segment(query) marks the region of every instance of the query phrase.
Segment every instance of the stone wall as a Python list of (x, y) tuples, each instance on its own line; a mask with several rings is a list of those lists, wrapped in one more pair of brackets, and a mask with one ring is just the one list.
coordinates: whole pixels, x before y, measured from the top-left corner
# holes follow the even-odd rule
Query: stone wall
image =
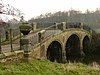
[(22, 51), (17, 51), (4, 53), (0, 54), (0, 63), (3, 64), (10, 64), (15, 63), (22, 62), (24, 57), (23, 58), (24, 51), (20, 50)]

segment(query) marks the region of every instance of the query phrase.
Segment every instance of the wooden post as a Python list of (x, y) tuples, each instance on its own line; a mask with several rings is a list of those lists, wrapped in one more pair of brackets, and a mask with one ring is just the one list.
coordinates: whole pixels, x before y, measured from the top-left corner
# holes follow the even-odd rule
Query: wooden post
[(21, 31), (20, 34), (20, 51), (22, 49), (21, 46)]
[(1, 31), (0, 34), (0, 53), (2, 53), (1, 42)]
[(12, 29), (10, 29), (10, 40), (11, 48), (11, 52), (13, 52), (12, 40)]

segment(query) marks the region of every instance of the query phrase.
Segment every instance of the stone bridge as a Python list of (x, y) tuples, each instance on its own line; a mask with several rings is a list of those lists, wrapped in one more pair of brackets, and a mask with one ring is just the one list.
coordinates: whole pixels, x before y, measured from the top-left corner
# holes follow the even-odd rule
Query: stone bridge
[[(47, 59), (53, 62), (56, 60), (58, 62), (63, 62), (68, 59), (69, 56), (74, 56), (72, 57), (77, 56), (81, 57), (83, 56), (90, 51), (89, 49), (91, 41), (91, 30), (88, 31), (83, 28), (83, 26), (74, 28), (67, 28), (65, 23), (62, 23), (62, 27), (60, 27), (56, 26), (56, 29), (49, 28), (48, 30), (48, 28), (40, 31), (41, 32), (36, 33), (33, 37), (33, 34), (30, 35), (32, 36), (28, 36), (24, 39), (21, 39), (22, 43), (21, 42), (21, 47), (24, 51), (25, 52), (24, 55), (26, 58), (26, 60), (30, 60), (29, 59), (34, 57), (36, 58), (43, 59)], [(29, 42), (24, 42), (27, 40)], [(36, 36), (38, 37), (35, 37)], [(28, 38), (29, 37), (31, 38)], [(33, 42), (34, 41), (36, 42)]]

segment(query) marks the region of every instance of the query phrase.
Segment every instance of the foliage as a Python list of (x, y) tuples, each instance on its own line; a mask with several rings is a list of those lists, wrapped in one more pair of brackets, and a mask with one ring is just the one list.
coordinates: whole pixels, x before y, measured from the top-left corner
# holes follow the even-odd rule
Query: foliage
[[(96, 30), (99, 28), (100, 28), (99, 21), (100, 23), (100, 9), (97, 9), (94, 11), (87, 10), (85, 13), (80, 12), (82, 11), (72, 9), (68, 11), (62, 11), (64, 12), (59, 11), (54, 13), (50, 13), (42, 14), (36, 18), (33, 18), (29, 20), (30, 24), (32, 22), (37, 22), (39, 26), (43, 26), (46, 25), (44, 26), (49, 25), (45, 23), (47, 23), (63, 22), (82, 22), (88, 25), (92, 28)], [(43, 23), (45, 24), (42, 24), (41, 23)], [(42, 25), (39, 25), (40, 24), (41, 24)]]
[(99, 55), (100, 55), (100, 50), (99, 52), (100, 48), (100, 33), (96, 34), (94, 34), (92, 40), (92, 44), (91, 48), (93, 51), (95, 53)]

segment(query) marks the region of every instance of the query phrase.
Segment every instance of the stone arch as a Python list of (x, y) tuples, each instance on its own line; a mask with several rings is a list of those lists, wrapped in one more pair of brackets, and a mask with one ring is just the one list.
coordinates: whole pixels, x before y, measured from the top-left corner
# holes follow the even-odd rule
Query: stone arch
[(51, 62), (57, 61), (58, 62), (62, 62), (62, 47), (61, 43), (60, 43), (57, 41), (52, 41), (49, 45), (47, 49), (47, 54), (46, 55), (48, 60), (53, 61)]
[(79, 56), (81, 52), (80, 47), (80, 40), (79, 36), (75, 35), (77, 34), (74, 34), (70, 35), (66, 42), (65, 48), (66, 54), (66, 58), (69, 59), (71, 59), (69, 57)]
[(89, 51), (90, 53), (90, 39), (87, 34), (86, 36), (84, 36), (82, 43), (83, 46), (83, 50), (86, 55)]

